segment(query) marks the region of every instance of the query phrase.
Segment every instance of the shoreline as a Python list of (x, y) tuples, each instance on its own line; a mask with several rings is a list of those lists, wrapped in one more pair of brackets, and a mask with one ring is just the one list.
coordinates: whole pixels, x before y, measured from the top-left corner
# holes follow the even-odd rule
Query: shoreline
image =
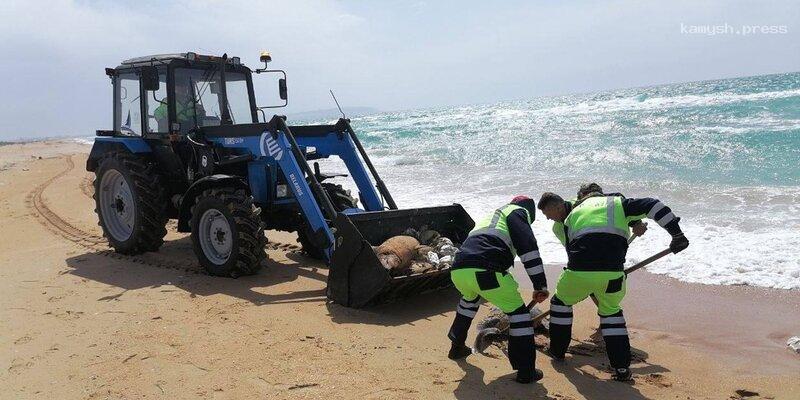
[[(629, 275), (626, 296), (622, 304), (629, 328), (657, 333), (660, 338), (676, 345), (693, 347), (709, 356), (718, 357), (725, 361), (724, 366), (738, 373), (747, 373), (755, 360), (770, 360), (758, 372), (776, 375), (789, 372), (800, 374), (800, 356), (789, 349), (785, 342), (791, 337), (800, 335), (800, 291), (792, 289), (779, 289), (740, 285), (710, 285), (686, 282), (661, 274), (641, 270)], [(555, 290), (558, 277), (564, 265), (545, 264), (551, 296)], [(521, 264), (517, 263), (515, 273), (521, 287), (527, 291), (533, 290), (521, 270)], [(580, 302), (594, 308), (589, 299)], [(597, 323), (595, 316), (589, 323)], [(548, 303), (540, 309), (548, 309)]]
[[(9, 323), (0, 326), (0, 383), (12, 397), (101, 398), (169, 397), (174, 398), (333, 398), (352, 399), (391, 398), (506, 398), (535, 397), (564, 400), (586, 398), (709, 398), (789, 398), (800, 391), (800, 357), (785, 346), (787, 337), (800, 334), (800, 299), (795, 290), (693, 284), (641, 271), (631, 275), (624, 308), (638, 361), (633, 365), (635, 384), (610, 382), (604, 352), (589, 339), (598, 324), (593, 303), (585, 301), (576, 307), (573, 349), (565, 364), (554, 363), (539, 351), (536, 364), (546, 375), (538, 385), (515, 385), (507, 362), (499, 351), (491, 350), (492, 357), (472, 356), (458, 363), (446, 359), (447, 337), (458, 296), (451, 289), (365, 310), (348, 309), (325, 301), (327, 267), (298, 253), (294, 234), (268, 232), (269, 267), (255, 276), (232, 279), (205, 276), (196, 264), (188, 236), (171, 230), (161, 251), (133, 257), (121, 256), (94, 242), (99, 231), (91, 202), (90, 176), (82, 169), (86, 153), (56, 142), (0, 147), (0, 158), (20, 164), (0, 172), (0, 222), (10, 234), (0, 244), (0, 317)], [(560, 266), (547, 264), (549, 288), (554, 289)], [(476, 321), (486, 315), (487, 307), (482, 307)]]

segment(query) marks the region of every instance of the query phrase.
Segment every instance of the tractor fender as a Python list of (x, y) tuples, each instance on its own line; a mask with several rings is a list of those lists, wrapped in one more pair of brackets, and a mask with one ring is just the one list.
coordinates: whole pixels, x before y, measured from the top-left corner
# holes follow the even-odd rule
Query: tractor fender
[(238, 176), (221, 174), (216, 174), (201, 178), (193, 183), (181, 198), (179, 209), (178, 232), (190, 232), (191, 209), (195, 202), (195, 198), (205, 190), (215, 187), (234, 187), (249, 190), (249, 188), (243, 177)]
[(90, 153), (86, 163), (86, 171), (93, 172), (97, 169), (99, 161), (104, 155), (113, 152), (127, 152), (135, 154), (147, 153), (151, 152), (151, 148), (144, 139), (136, 137), (96, 137)]

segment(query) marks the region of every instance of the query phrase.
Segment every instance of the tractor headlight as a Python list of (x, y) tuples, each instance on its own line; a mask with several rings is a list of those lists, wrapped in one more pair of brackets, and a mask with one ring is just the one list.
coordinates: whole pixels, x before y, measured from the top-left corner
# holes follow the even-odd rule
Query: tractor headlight
[(283, 197), (287, 197), (288, 195), (288, 185), (284, 184), (280, 184), (276, 186), (276, 197), (282, 198)]

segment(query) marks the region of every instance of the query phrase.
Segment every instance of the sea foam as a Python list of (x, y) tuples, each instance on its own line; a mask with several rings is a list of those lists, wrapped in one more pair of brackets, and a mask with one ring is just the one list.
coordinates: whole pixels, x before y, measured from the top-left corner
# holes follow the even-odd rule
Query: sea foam
[[(517, 193), (538, 198), (543, 191), (557, 192), (566, 198), (574, 197), (579, 184), (595, 181), (609, 191), (621, 192), (630, 197), (657, 197), (673, 209), (692, 244), (686, 251), (663, 258), (650, 266), (647, 270), (689, 282), (729, 285), (747, 285), (800, 290), (800, 234), (800, 95), (800, 73), (776, 75), (680, 84), (489, 104), (386, 113), (353, 119), (353, 124), (400, 208), (461, 203), (475, 219), (508, 202)], [(567, 255), (550, 230), (552, 223), (539, 214), (533, 226), (546, 264), (565, 264)], [(651, 220), (649, 233), (632, 243), (628, 256), (629, 265), (667, 247), (671, 237)]]

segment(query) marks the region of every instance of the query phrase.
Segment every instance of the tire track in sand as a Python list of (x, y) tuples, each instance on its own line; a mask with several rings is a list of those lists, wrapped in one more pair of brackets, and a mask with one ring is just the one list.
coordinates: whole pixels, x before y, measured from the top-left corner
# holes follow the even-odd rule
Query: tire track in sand
[(43, 193), (53, 182), (66, 175), (74, 169), (74, 162), (71, 155), (66, 158), (67, 167), (62, 171), (37, 186), (30, 192), (26, 198), (26, 204), (36, 218), (47, 228), (58, 235), (67, 240), (85, 247), (92, 247), (104, 243), (105, 239), (101, 236), (95, 235), (82, 230), (69, 223), (60, 217), (47, 206), (41, 197)]
[(92, 175), (87, 174), (82, 180), (79, 186), (83, 194), (93, 200), (94, 188), (94, 180)]
[(109, 249), (107, 239), (101, 235), (97, 235), (78, 228), (66, 221), (50, 209), (44, 201), (42, 197), (43, 192), (54, 182), (71, 172), (75, 166), (72, 154), (66, 157), (66, 167), (67, 168), (35, 187), (26, 198), (26, 205), (31, 211), (33, 216), (46, 228), (55, 234), (68, 241), (87, 249), (95, 252), (94, 254), (105, 256), (114, 259), (124, 260), (154, 267), (172, 269), (193, 273), (201, 274), (205, 273), (194, 260), (182, 262), (176, 262), (159, 258), (153, 254), (137, 255), (130, 256), (117, 253)]

